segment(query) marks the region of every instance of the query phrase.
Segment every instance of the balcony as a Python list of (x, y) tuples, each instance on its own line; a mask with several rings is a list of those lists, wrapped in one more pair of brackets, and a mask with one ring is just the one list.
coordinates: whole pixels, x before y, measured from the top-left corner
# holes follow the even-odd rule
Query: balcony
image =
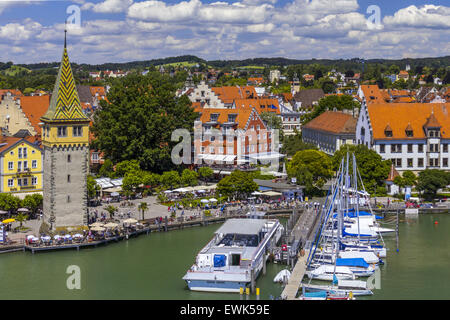
[(22, 169), (18, 169), (16, 173), (16, 176), (27, 176), (31, 175), (31, 168), (27, 168), (29, 167)]

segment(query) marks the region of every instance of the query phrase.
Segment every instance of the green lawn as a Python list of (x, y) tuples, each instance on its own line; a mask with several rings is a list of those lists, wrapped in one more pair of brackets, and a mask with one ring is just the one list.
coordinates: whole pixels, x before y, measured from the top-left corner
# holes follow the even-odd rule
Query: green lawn
[(20, 72), (24, 71), (31, 72), (29, 69), (19, 66), (16, 66), (14, 65), (9, 68), (1, 72), (5, 75), (10, 76), (15, 76)]

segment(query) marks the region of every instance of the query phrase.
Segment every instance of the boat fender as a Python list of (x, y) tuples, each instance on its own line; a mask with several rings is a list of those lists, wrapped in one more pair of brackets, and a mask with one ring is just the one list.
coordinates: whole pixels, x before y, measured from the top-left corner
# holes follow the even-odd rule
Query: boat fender
[(282, 250), (283, 251), (287, 251), (287, 246), (288, 245), (284, 244), (281, 246)]

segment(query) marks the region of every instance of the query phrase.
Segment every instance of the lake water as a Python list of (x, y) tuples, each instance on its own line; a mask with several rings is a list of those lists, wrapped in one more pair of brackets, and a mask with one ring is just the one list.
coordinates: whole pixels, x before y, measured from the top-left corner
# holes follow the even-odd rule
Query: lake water
[[(213, 224), (208, 226), (144, 235), (124, 241), (96, 248), (41, 253), (19, 252), (0, 255), (0, 280), (1, 286), (0, 299), (148, 299), (169, 300), (192, 299), (196, 300), (217, 299), (239, 300), (239, 294), (190, 292), (182, 278), (194, 261), (197, 253), (212, 237), (219, 224)], [(450, 299), (450, 247), (450, 214), (437, 214), (435, 215), (422, 215), (417, 219), (406, 219), (402, 215), (399, 231), (399, 252), (395, 252), (396, 242), (395, 235), (385, 239), (389, 251), (386, 263), (381, 269), (381, 290), (374, 290), (374, 295), (365, 299)], [(279, 296), (282, 290), (281, 285), (273, 283), (273, 278), (285, 266), (268, 263), (266, 276), (259, 276), (256, 286), (261, 289), (261, 299), (269, 299), (270, 295)], [(70, 274), (66, 273), (68, 267), (73, 265), (78, 266), (81, 274), (81, 289), (69, 290), (66, 283)]]

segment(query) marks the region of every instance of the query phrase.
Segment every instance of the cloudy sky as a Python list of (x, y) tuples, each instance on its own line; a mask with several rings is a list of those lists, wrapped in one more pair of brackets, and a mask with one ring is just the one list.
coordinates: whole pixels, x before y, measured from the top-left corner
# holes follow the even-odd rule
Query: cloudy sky
[(28, 63), (58, 61), (61, 55), (64, 35), (64, 22), (69, 21), (68, 32), (69, 54), (73, 62), (84, 63), (124, 62), (190, 54), (206, 59), (238, 59), (260, 57), (282, 57), (302, 59), (313, 58), (380, 58), (433, 57), (450, 55), (450, 5), (448, 0), (245, 0), (236, 1), (230, 0), (169, 0), (165, 1), (153, 0), (0, 0), (0, 61), (12, 61), (16, 63)]

